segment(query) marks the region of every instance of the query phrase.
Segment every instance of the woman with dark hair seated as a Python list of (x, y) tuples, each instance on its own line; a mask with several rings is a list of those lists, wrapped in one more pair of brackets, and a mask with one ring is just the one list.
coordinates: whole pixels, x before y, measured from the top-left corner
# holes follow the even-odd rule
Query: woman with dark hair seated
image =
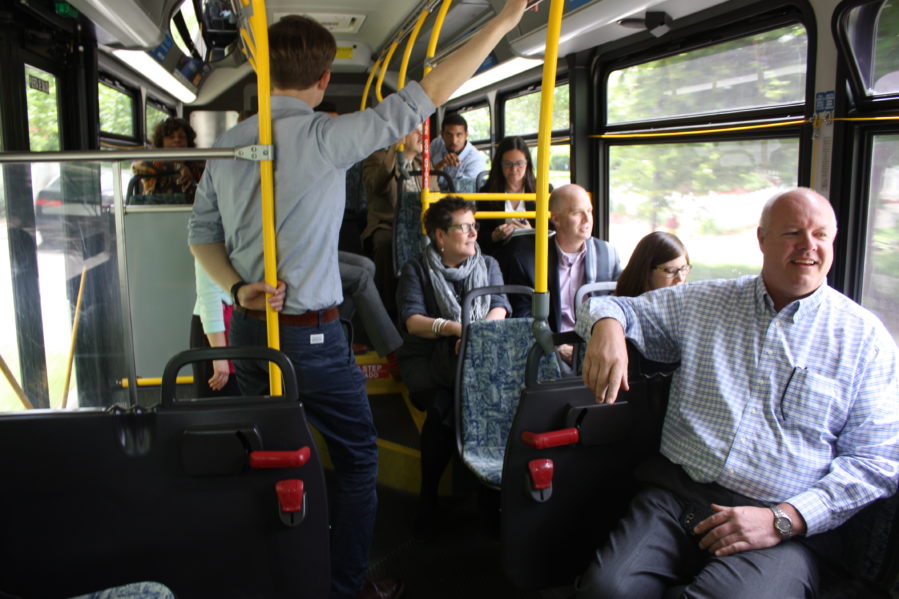
[[(184, 203), (193, 203), (194, 194), (205, 167), (205, 161), (140, 161), (132, 164), (132, 170), (135, 175), (141, 175), (142, 193), (147, 195), (166, 194), (184, 194)], [(158, 123), (154, 128), (151, 141), (154, 148), (195, 148), (196, 133), (186, 119), (171, 117)]]
[[(494, 154), (489, 175), (485, 184), (479, 191), (483, 193), (536, 193), (536, 183), (530, 151), (525, 141), (520, 137), (505, 137), (498, 146)], [(533, 228), (533, 222), (519, 218), (510, 218), (505, 220), (493, 219), (481, 221), (481, 230), (478, 236), (478, 242), (483, 252), (490, 255), (496, 255), (496, 251), (516, 230)], [(528, 211), (535, 210), (536, 202), (517, 200), (501, 200), (480, 203), (481, 211)]]
[[(415, 521), (416, 535), (427, 536), (433, 532), (440, 478), (453, 453), (454, 441), (452, 405), (456, 364), (462, 333), (461, 306), (464, 295), (471, 289), (504, 283), (497, 262), (491, 257), (482, 255), (476, 241), (478, 226), (474, 216), (476, 210), (474, 204), (455, 197), (447, 197), (432, 205), (425, 214), (425, 228), (431, 242), (420, 257), (407, 262), (402, 269), (397, 296), (399, 316), (404, 342), (398, 353), (402, 378), (410, 392), (410, 397), (418, 408), (428, 412), (421, 434), (421, 488), (419, 513)], [(475, 301), (471, 320), (504, 319), (511, 309), (505, 295), (484, 295)]]
[(626, 266), (617, 280), (615, 295), (634, 297), (648, 291), (685, 282), (692, 267), (689, 260), (689, 255), (684, 245), (677, 236), (663, 231), (656, 231), (645, 236), (639, 241)]

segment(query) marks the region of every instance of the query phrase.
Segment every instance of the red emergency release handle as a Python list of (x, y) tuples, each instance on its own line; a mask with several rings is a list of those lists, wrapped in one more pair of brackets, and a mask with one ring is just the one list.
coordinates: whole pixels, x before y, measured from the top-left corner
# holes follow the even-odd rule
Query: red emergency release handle
[(542, 433), (535, 433), (524, 431), (521, 434), (521, 439), (524, 444), (535, 449), (545, 449), (575, 444), (579, 443), (579, 432), (577, 428), (568, 428)]
[(250, 467), (255, 469), (272, 468), (289, 468), (300, 467), (306, 464), (311, 456), (311, 451), (307, 445), (297, 450), (285, 451), (254, 451), (250, 452)]
[(529, 462), (528, 465), (532, 489), (538, 491), (552, 488), (552, 481), (554, 469), (554, 464), (552, 460), (548, 459), (534, 459)]
[(281, 511), (289, 513), (298, 512), (303, 508), (304, 485), (303, 481), (298, 479), (281, 480), (276, 483), (276, 493)]

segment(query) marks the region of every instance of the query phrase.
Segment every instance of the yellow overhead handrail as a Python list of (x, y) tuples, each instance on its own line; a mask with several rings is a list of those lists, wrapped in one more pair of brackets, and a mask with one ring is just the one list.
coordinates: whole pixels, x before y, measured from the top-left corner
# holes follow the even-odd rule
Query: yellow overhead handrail
[(376, 61), (371, 70), (369, 74), (364, 88), (362, 97), (360, 105), (360, 110), (365, 110), (370, 89), (375, 76), (379, 69), (381, 63), (382, 57), (379, 57)]
[(380, 70), (375, 88), (375, 95), (379, 102), (384, 100), (381, 92), (382, 84), (390, 63), (391, 59), (397, 48), (399, 43), (398, 41), (394, 41), (391, 45), (384, 60)]
[[(252, 0), (251, 13), (246, 21), (250, 28), (251, 36), (242, 31), (241, 37), (248, 48), (249, 55), (255, 58), (253, 65), (257, 75), (259, 146), (272, 148), (271, 100), (268, 30), (264, 0)], [(276, 287), (278, 283), (277, 268), (274, 201), (273, 158), (272, 150), (260, 160), (260, 176), (262, 207), (263, 246), (264, 258), (264, 278), (269, 285)], [(280, 348), (279, 324), (277, 315), (266, 301), (266, 317), (268, 345), (275, 350)], [(272, 396), (282, 395), (282, 383), (280, 370), (273, 364), (269, 364), (270, 390)], [(240, 0), (245, 8), (250, 5), (250, 0)]]
[[(422, 201), (421, 216), (421, 233), (425, 235), (424, 220), (424, 215), (431, 201), (430, 182), (430, 172), (431, 168), (430, 149), (431, 134), (430, 127), (430, 118), (426, 118), (422, 124), (422, 186), (421, 197)], [(452, 0), (443, 0), (441, 6), (438, 11), (428, 44), (424, 61), (424, 73), (425, 77), (432, 69), (431, 61), (435, 55), (438, 41), (443, 24)]]
[(398, 89), (402, 89), (405, 85), (405, 81), (409, 62), (414, 44), (426, 19), (430, 15), (429, 11), (426, 7), (420, 14), (415, 24), (407, 41), (401, 63), (399, 72), (398, 85)]

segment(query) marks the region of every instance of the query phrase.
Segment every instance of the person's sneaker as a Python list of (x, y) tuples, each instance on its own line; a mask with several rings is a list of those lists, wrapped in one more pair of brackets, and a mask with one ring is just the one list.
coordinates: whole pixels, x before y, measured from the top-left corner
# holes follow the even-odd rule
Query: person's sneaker
[(404, 588), (404, 583), (398, 579), (382, 579), (377, 581), (366, 580), (357, 598), (358, 599), (397, 599), (403, 594)]

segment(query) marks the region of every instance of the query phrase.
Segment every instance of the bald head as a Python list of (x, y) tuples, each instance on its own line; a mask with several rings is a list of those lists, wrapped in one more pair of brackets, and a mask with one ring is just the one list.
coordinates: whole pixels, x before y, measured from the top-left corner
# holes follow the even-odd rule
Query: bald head
[(809, 295), (822, 285), (832, 264), (833, 254), (833, 244), (837, 229), (835, 214), (828, 200), (815, 191), (805, 188), (797, 188), (778, 195), (767, 202), (762, 212), (757, 233), (760, 248), (763, 254), (762, 276), (775, 308), (779, 310), (791, 302)]
[(589, 195), (584, 188), (576, 184), (566, 184), (557, 188), (550, 194), (548, 208), (550, 212), (557, 212), (572, 198), (582, 197), (586, 198), (589, 203)]
[(817, 192), (809, 188), (799, 187), (784, 192), (774, 196), (767, 201), (762, 211), (759, 222), (759, 229), (766, 230), (771, 226), (772, 216), (775, 207), (779, 205), (785, 205), (807, 203), (818, 207), (829, 214), (832, 221), (834, 229), (836, 229), (836, 217), (830, 202), (823, 196)]
[(573, 184), (564, 185), (553, 191), (549, 200), (549, 209), (551, 213), (551, 220), (555, 226), (556, 232), (556, 241), (563, 251), (570, 252), (580, 251), (585, 241), (591, 237), (593, 225), (593, 214), (592, 205), (589, 195), (583, 187)]

